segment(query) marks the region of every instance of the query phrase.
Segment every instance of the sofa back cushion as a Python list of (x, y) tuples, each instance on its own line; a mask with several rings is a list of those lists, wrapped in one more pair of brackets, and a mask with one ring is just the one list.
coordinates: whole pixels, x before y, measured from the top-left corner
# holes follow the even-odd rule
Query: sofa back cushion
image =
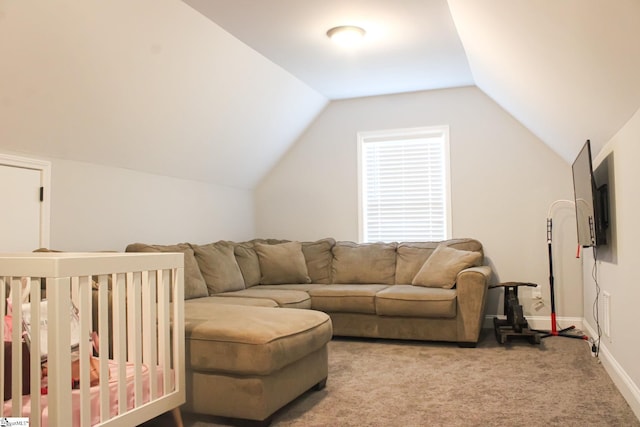
[(235, 244), (234, 249), (234, 253), (245, 283), (245, 287), (248, 288), (260, 284), (261, 274), (258, 256), (255, 250), (255, 246), (257, 243), (266, 244), (276, 244), (289, 242), (289, 240), (267, 239), (254, 239), (252, 240)]
[(234, 245), (232, 242), (221, 241), (204, 245), (193, 245), (195, 256), (207, 286), (209, 295), (213, 295), (218, 293), (245, 289), (244, 280), (234, 254)]
[(477, 240), (469, 238), (460, 238), (456, 239), (451, 239), (439, 242), (406, 242), (398, 243), (397, 254), (395, 284), (412, 284), (414, 278), (428, 259), (439, 245), (450, 247), (456, 249), (477, 252), (481, 255), (477, 265), (481, 265), (483, 258), (483, 248), (481, 243)]
[(244, 242), (235, 245), (234, 250), (235, 257), (242, 274), (246, 288), (247, 288), (260, 284), (260, 267), (257, 253), (255, 251), (253, 242)]
[(173, 245), (151, 245), (140, 243), (134, 243), (127, 246), (125, 252), (180, 252), (184, 254), (184, 296), (185, 300), (196, 298), (204, 297), (208, 296), (208, 289), (200, 270), (192, 249), (188, 243)]
[(396, 264), (396, 243), (366, 243), (360, 244), (342, 241), (336, 243), (332, 249), (333, 255), (332, 283), (347, 284), (394, 284)]
[[(483, 256), (483, 247), (481, 243), (477, 240), (469, 238), (459, 238), (455, 239), (451, 239), (440, 242), (443, 245), (457, 249), (469, 251), (479, 252)], [(482, 262), (482, 258), (480, 262)]]
[(334, 238), (327, 238), (312, 242), (302, 242), (302, 251), (304, 255), (309, 276), (312, 283), (327, 284), (331, 283), (332, 268), (333, 256), (332, 249), (336, 242)]
[(404, 285), (411, 284), (414, 278), (425, 262), (438, 246), (439, 242), (404, 242), (399, 244), (398, 242), (395, 278), (395, 284), (402, 284)]
[(301, 242), (287, 242), (283, 243), (270, 245), (271, 244), (256, 243), (254, 248), (258, 256), (261, 276), (260, 283), (265, 285), (311, 283), (302, 249)]
[[(331, 283), (331, 278), (333, 254), (331, 250), (336, 241), (332, 238), (326, 238), (311, 242), (302, 242), (302, 251), (306, 263), (308, 275), (312, 283), (325, 284)], [(236, 259), (241, 271), (247, 288), (260, 284), (261, 280), (260, 262), (255, 249), (255, 244), (277, 244), (290, 242), (286, 240), (266, 239), (256, 239), (249, 241), (235, 244), (234, 252)]]

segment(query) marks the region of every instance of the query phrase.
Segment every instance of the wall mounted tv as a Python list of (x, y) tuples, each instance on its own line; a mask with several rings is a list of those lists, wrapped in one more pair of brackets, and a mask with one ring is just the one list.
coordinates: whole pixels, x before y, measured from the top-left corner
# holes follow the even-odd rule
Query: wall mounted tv
[(597, 187), (594, 175), (592, 161), (590, 140), (587, 140), (575, 160), (572, 166), (577, 227), (578, 244), (584, 247), (600, 246), (607, 244), (606, 232), (608, 225), (608, 189), (606, 184)]

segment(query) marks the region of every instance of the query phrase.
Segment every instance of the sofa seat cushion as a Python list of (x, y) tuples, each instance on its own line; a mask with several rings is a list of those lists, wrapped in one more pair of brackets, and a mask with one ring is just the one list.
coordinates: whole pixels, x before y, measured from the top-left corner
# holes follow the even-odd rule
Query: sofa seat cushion
[(329, 316), (321, 312), (310, 310), (286, 309), (275, 309), (264, 307), (247, 307), (217, 304), (206, 312), (185, 314), (186, 360), (188, 369), (206, 372), (215, 372), (239, 375), (268, 375), (320, 349), (332, 339), (332, 326)]
[(262, 289), (259, 287), (252, 287), (252, 288), (231, 292), (227, 292), (216, 295), (220, 297), (237, 297), (263, 299), (267, 299), (275, 301), (280, 307), (307, 309), (311, 308), (311, 301), (308, 293), (300, 290), (276, 289)]
[(374, 284), (333, 284), (324, 286), (320, 288), (313, 289), (308, 292), (311, 297), (311, 308), (315, 310), (320, 310), (326, 312), (338, 312), (361, 313), (375, 314), (375, 297), (378, 292), (386, 289), (388, 285)]
[(279, 307), (278, 303), (273, 300), (265, 298), (255, 298), (233, 297), (209, 296), (210, 297), (197, 298), (185, 301), (185, 312), (192, 310), (200, 310), (202, 306), (207, 310), (211, 310), (210, 304), (223, 304), (230, 305), (228, 304), (250, 306), (259, 306), (277, 308)]
[(377, 293), (375, 303), (376, 309), (376, 313), (381, 316), (417, 317), (432, 318), (454, 318), (456, 315), (456, 289), (431, 288), (409, 285), (393, 285)]

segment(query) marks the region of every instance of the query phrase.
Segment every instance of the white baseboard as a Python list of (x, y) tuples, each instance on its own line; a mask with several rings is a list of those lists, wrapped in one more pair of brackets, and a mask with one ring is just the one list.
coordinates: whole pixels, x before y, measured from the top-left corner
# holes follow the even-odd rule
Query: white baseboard
[[(525, 316), (530, 328), (534, 329), (547, 330), (551, 330), (551, 321), (550, 316)], [(576, 329), (581, 330), (583, 326), (583, 318), (569, 317), (557, 317), (557, 328), (560, 329), (574, 325)], [(488, 315), (484, 318), (483, 328), (493, 328), (493, 318), (499, 317), (495, 315)], [(503, 318), (505, 316), (499, 316)]]
[[(603, 339), (600, 344), (599, 354), (599, 358), (603, 366), (610, 377), (631, 408), (635, 415), (640, 419), (640, 389), (629, 376), (619, 363), (615, 359), (606, 347), (606, 343)], [(559, 330), (560, 329), (573, 325), (590, 337), (598, 335), (583, 318), (561, 317), (556, 318)], [(527, 316), (526, 318), (531, 328), (536, 329), (549, 330), (551, 327), (550, 317), (542, 316)], [(483, 327), (493, 329), (493, 318), (498, 317), (494, 315), (485, 316)], [(585, 352), (589, 348), (585, 346)]]
[[(638, 419), (640, 419), (640, 389), (629, 376), (622, 367), (607, 349), (605, 340), (601, 340), (599, 352), (599, 358), (610, 377), (627, 402)], [(592, 329), (588, 323), (584, 322), (587, 332), (589, 336), (597, 336), (596, 331)]]

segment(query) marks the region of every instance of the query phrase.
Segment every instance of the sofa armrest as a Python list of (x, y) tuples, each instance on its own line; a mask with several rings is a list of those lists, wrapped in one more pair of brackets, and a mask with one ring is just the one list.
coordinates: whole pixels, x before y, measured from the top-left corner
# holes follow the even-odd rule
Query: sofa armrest
[(457, 296), (457, 334), (458, 342), (473, 345), (477, 343), (483, 322), (486, 299), (489, 282), (492, 272), (490, 266), (480, 266), (466, 269), (460, 272), (457, 276), (456, 282)]

